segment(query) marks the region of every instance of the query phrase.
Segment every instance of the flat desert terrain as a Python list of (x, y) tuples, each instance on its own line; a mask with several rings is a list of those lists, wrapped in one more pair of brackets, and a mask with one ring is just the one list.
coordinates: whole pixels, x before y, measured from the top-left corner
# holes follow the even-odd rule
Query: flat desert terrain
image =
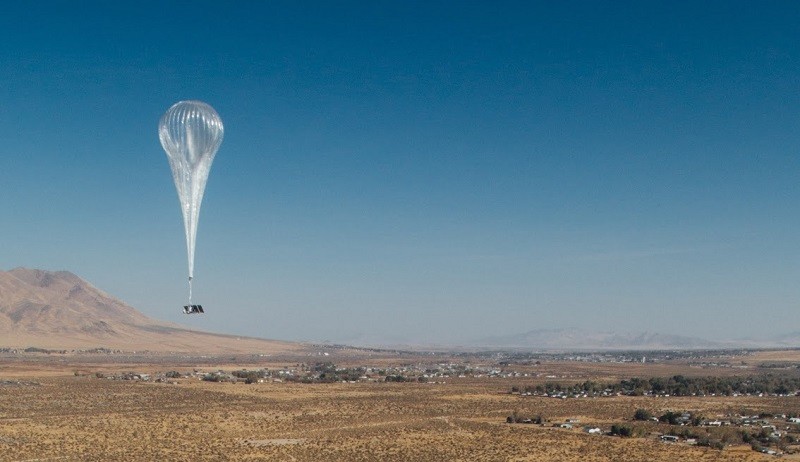
[[(510, 386), (541, 383), (542, 378), (442, 377), (427, 383), (368, 381), (325, 383), (300, 383), (271, 379), (253, 384), (203, 381), (197, 375), (216, 370), (293, 367), (293, 363), (237, 363), (236, 358), (208, 359), (200, 365), (197, 359), (161, 359), (149, 363), (115, 362), (102, 356), (92, 359), (54, 355), (0, 358), (0, 461), (106, 461), (113, 460), (136, 461), (258, 460), (281, 461), (573, 461), (591, 462), (644, 461), (767, 461), (779, 458), (753, 451), (749, 445), (729, 445), (721, 450), (681, 443), (662, 443), (656, 435), (667, 432), (667, 425), (649, 421), (646, 434), (631, 438), (586, 433), (585, 427), (601, 427), (605, 433), (613, 423), (630, 423), (635, 410), (643, 407), (656, 413), (668, 410), (690, 410), (710, 416), (744, 413), (800, 413), (800, 396), (677, 397), (618, 396), (581, 399), (558, 399), (510, 394)], [(628, 375), (624, 367), (635, 368), (635, 375), (646, 376), (646, 365), (599, 365), (555, 362), (535, 365), (549, 375), (568, 375), (566, 382)], [(122, 371), (135, 369), (140, 374), (160, 374), (174, 369), (182, 375), (162, 381), (114, 380)], [(546, 421), (543, 425), (506, 423), (506, 418), (514, 411), (521, 415), (541, 415)], [(667, 371), (655, 366), (652, 376), (681, 371), (698, 373), (696, 368), (674, 364)], [(766, 359), (792, 361), (797, 355), (763, 354)], [(553, 425), (571, 419), (575, 428), (558, 428)], [(799, 460), (787, 454), (780, 460)]]

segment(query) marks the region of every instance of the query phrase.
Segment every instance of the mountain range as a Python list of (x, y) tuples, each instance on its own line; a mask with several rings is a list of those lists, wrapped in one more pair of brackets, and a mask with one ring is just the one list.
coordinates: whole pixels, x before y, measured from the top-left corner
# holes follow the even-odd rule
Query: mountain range
[[(47, 271), (35, 269), (16, 268), (9, 271), (0, 271), (0, 347), (20, 348), (35, 347), (49, 349), (82, 349), (105, 348), (129, 351), (227, 353), (282, 353), (307, 351), (307, 344), (262, 339), (197, 331), (178, 325), (149, 318), (134, 308), (100, 290), (69, 271)], [(712, 341), (694, 337), (653, 333), (596, 332), (580, 329), (539, 329), (521, 333), (483, 338), (455, 345), (428, 345), (402, 338), (356, 336), (343, 343), (354, 346), (395, 347), (399, 345), (412, 349), (458, 350), (462, 348), (561, 350), (623, 350), (750, 348), (797, 348), (800, 344), (800, 332), (778, 335), (765, 339), (744, 339), (725, 341)]]
[(538, 329), (522, 333), (484, 338), (474, 341), (474, 345), (492, 348), (518, 348), (548, 350), (646, 350), (679, 349), (683, 350), (700, 349), (763, 348), (796, 348), (800, 343), (800, 333), (789, 333), (765, 339), (734, 339), (722, 341), (714, 341), (695, 337), (648, 332), (630, 333), (588, 331), (583, 329)]
[(80, 349), (105, 348), (129, 351), (133, 350), (217, 353), (255, 352), (266, 353), (295, 351), (303, 348), (302, 344), (196, 331), (178, 325), (159, 321), (146, 316), (132, 307), (98, 289), (69, 271), (47, 271), (35, 269), (16, 268), (9, 271), (0, 271), (0, 347), (24, 348), (33, 347), (48, 349)]

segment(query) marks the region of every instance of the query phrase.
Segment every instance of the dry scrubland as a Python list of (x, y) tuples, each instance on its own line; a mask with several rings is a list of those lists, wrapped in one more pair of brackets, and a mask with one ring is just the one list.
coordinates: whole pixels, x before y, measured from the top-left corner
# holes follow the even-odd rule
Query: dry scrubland
[[(523, 414), (541, 414), (552, 422), (577, 417), (583, 425), (604, 425), (629, 420), (637, 408), (697, 410), (709, 415), (746, 410), (800, 413), (800, 397), (766, 398), (741, 397), (671, 398), (626, 397), (562, 400), (508, 395), (509, 382), (495, 379), (459, 381), (455, 378), (444, 384), (395, 383), (313, 384), (277, 383), (252, 384), (212, 383), (180, 378), (177, 384), (114, 381), (68, 374), (69, 364), (51, 366), (38, 362), (44, 374), (35, 374), (30, 363), (0, 368), (0, 380), (7, 373), (39, 384), (0, 385), (0, 461), (44, 460), (102, 460), (151, 461), (155, 460), (386, 461), (434, 461), (451, 460), (476, 461), (767, 461), (776, 459), (742, 447), (729, 447), (722, 451), (676, 444), (661, 443), (652, 438), (621, 438), (586, 434), (579, 429), (564, 429), (505, 423), (505, 419), (514, 409)], [(597, 365), (598, 377), (624, 374), (615, 366)], [(542, 365), (552, 370), (562, 367), (577, 375), (574, 363)], [(592, 368), (581, 364), (582, 373)]]

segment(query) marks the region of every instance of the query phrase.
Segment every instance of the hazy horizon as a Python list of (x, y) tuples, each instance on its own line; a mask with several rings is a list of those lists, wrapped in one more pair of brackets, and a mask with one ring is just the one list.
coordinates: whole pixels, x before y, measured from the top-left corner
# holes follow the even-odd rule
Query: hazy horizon
[[(1, 266), (71, 271), (149, 316), (205, 330), (273, 339), (331, 341), (364, 335), (445, 343), (546, 329), (660, 333), (718, 340), (800, 332), (800, 283), (800, 92), (800, 11), (793, 2), (503, 2), (499, 4), (434, 2), (256, 3), (221, 6), (217, 3), (71, 3), (46, 2), (8, 6), (0, 20), (0, 164)], [(225, 124), (225, 137), (210, 173), (198, 226), (193, 300), (206, 308), (204, 317), (180, 314), (186, 299), (186, 249), (179, 204), (157, 132), (159, 118), (174, 102), (194, 98), (212, 104)]]

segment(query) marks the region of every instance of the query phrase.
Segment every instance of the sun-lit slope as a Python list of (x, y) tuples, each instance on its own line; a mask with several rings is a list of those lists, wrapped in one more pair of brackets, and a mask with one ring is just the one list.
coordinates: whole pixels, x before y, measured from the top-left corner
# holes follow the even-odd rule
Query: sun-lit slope
[(96, 288), (76, 275), (66, 271), (55, 272), (22, 268), (0, 272), (0, 347), (35, 347), (61, 349), (93, 348), (100, 347), (128, 350), (224, 352), (266, 352), (291, 351), (303, 348), (299, 344), (193, 331), (180, 326), (155, 320)]

